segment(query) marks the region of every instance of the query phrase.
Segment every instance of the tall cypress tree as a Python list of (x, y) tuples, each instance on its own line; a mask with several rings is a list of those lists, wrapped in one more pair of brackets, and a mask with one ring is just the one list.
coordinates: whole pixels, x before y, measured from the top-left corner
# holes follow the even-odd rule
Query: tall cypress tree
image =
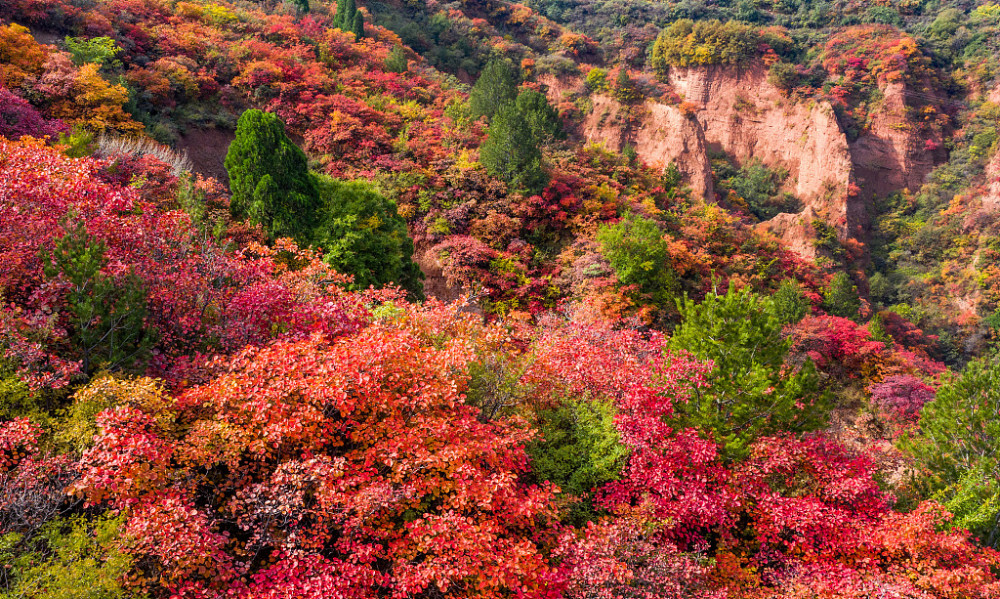
[(248, 218), (262, 225), (272, 237), (289, 236), (303, 241), (309, 235), (321, 203), (315, 182), (309, 172), (306, 156), (285, 134), (284, 125), (275, 115), (251, 108), (242, 114), (238, 122), (236, 136), (227, 153), (225, 164), (229, 176), (232, 195), (230, 209), (235, 218)]
[(339, 0), (337, 4), (337, 10), (333, 19), (333, 26), (345, 32), (352, 31), (358, 40), (364, 37), (364, 18), (356, 6), (355, 0)]
[(544, 187), (547, 178), (541, 166), (541, 155), (537, 141), (525, 116), (512, 101), (500, 106), (490, 125), (487, 138), (480, 147), (480, 161), (491, 174), (505, 181), (513, 187), (532, 192), (540, 191)]
[(354, 16), (352, 22), (351, 30), (356, 34), (356, 39), (361, 40), (364, 36), (364, 20), (363, 16), (359, 10), (355, 10)]
[(510, 63), (505, 60), (493, 60), (488, 63), (470, 92), (469, 101), (473, 119), (484, 115), (491, 120), (503, 104), (514, 102), (517, 96), (518, 74)]

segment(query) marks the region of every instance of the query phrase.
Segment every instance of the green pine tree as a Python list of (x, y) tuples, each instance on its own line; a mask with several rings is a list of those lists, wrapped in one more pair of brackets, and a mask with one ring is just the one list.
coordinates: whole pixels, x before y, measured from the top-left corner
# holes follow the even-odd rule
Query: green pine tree
[(512, 101), (502, 106), (495, 115), (490, 125), (487, 138), (480, 147), (480, 161), (490, 174), (505, 181), (514, 188), (520, 188), (532, 193), (540, 191), (546, 185), (547, 177), (541, 165), (542, 156), (538, 144), (524, 115)]
[(808, 314), (810, 308), (810, 304), (804, 293), (800, 284), (793, 279), (784, 279), (772, 297), (777, 315), (780, 321), (785, 324), (793, 324), (798, 322)]
[(273, 114), (251, 109), (243, 113), (238, 122), (235, 140), (231, 144), (225, 159), (232, 195), (230, 206), (233, 217), (246, 218), (261, 225), (273, 237), (289, 236), (301, 240), (307, 240), (315, 224), (320, 203), (315, 183), (309, 171), (306, 156), (285, 134), (283, 123)]
[(746, 456), (750, 443), (759, 437), (785, 431), (812, 430), (822, 425), (825, 415), (822, 397), (818, 392), (818, 377), (810, 361), (797, 370), (788, 369), (785, 361), (791, 342), (782, 335), (783, 323), (771, 298), (758, 296), (746, 288), (738, 291), (732, 286), (725, 295), (710, 294), (699, 304), (687, 298), (677, 304), (683, 320), (669, 341), (669, 349), (689, 352), (700, 360), (712, 360), (714, 366), (708, 378), (708, 389), (698, 389), (689, 401), (676, 403), (674, 418), (676, 428), (694, 428), (711, 433), (729, 458), (738, 459)]
[(496, 59), (487, 64), (470, 92), (469, 101), (471, 114), (474, 119), (484, 115), (491, 121), (501, 107), (516, 100), (519, 75), (509, 61)]
[(295, 6), (297, 11), (301, 14), (308, 13), (310, 10), (309, 0), (291, 0), (291, 3)]
[(355, 35), (357, 40), (364, 38), (364, 18), (360, 11), (355, 10), (350, 29)]
[(155, 331), (146, 327), (147, 309), (147, 295), (137, 276), (116, 277), (102, 272), (106, 262), (106, 245), (90, 236), (82, 223), (78, 223), (56, 242), (44, 265), (44, 274), (51, 279), (58, 279), (70, 285), (66, 299), (68, 319), (67, 327), (74, 354), (80, 360), (83, 373), (88, 376), (100, 368), (111, 370), (141, 370), (156, 337)]
[(544, 142), (564, 137), (561, 121), (555, 109), (550, 105), (546, 96), (536, 90), (524, 90), (517, 96), (516, 103), (517, 108), (524, 116), (534, 137), (540, 142)]

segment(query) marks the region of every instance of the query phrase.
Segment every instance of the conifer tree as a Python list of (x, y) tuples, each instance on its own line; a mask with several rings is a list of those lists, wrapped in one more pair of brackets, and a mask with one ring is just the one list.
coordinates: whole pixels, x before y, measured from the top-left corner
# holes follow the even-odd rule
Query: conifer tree
[(517, 95), (518, 75), (514, 68), (509, 61), (496, 59), (487, 64), (470, 92), (469, 102), (471, 112), (473, 119), (485, 115), (490, 121), (503, 105), (515, 102)]
[(818, 376), (809, 360), (799, 370), (786, 367), (786, 357), (792, 342), (781, 333), (784, 325), (772, 298), (755, 295), (748, 287), (741, 290), (731, 287), (725, 295), (708, 294), (700, 304), (687, 298), (677, 303), (682, 319), (670, 340), (669, 349), (689, 352), (699, 359), (713, 361), (713, 369), (708, 377), (709, 387), (700, 391), (689, 401), (676, 404), (674, 417), (676, 428), (695, 428), (710, 432), (729, 458), (740, 459), (746, 456), (750, 444), (757, 438), (783, 431), (798, 431), (814, 429), (822, 424), (825, 417), (824, 399), (818, 392)]
[(364, 18), (356, 6), (355, 0), (340, 0), (337, 4), (337, 8), (333, 20), (333, 27), (338, 28), (345, 32), (354, 32), (358, 40), (364, 37)]
[(353, 17), (352, 22), (351, 31), (355, 33), (356, 39), (361, 40), (364, 36), (364, 20), (363, 16), (360, 11), (356, 10)]
[(480, 161), (492, 175), (505, 181), (513, 187), (523, 189), (529, 192), (539, 192), (547, 181), (541, 165), (542, 156), (536, 140), (524, 115), (512, 101), (499, 108), (490, 125), (487, 138), (480, 147)]
[(273, 114), (251, 109), (243, 113), (238, 122), (236, 136), (227, 153), (225, 164), (229, 176), (232, 195), (230, 208), (235, 218), (248, 218), (261, 225), (273, 237), (287, 236), (302, 240), (306, 239), (315, 221), (320, 203), (315, 183), (309, 171), (306, 156), (285, 134), (284, 124)]
[(537, 91), (528, 89), (523, 91), (517, 96), (516, 105), (518, 109), (524, 116), (532, 133), (538, 142), (543, 142), (564, 137), (562, 125), (557, 112), (549, 103), (545, 95)]

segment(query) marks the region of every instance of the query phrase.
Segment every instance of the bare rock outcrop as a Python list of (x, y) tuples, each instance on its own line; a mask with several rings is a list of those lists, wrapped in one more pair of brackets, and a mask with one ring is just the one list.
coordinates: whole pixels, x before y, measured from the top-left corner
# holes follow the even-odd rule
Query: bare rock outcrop
[[(584, 116), (577, 132), (589, 142), (602, 144), (609, 149), (619, 152), (627, 143), (633, 146), (640, 160), (650, 166), (664, 168), (675, 162), (695, 194), (710, 199), (714, 198), (711, 169), (704, 132), (699, 122), (686, 115), (675, 106), (649, 100), (637, 105), (623, 105), (610, 95), (597, 93), (591, 95), (592, 109)], [(562, 95), (580, 84), (578, 79), (565, 80), (547, 76), (538, 78), (546, 86), (550, 101), (558, 102)]]
[(940, 133), (936, 132), (926, 139), (916, 131), (910, 112), (909, 96), (917, 95), (919, 100), (934, 99), (925, 93), (911, 90), (904, 82), (889, 83), (883, 91), (883, 101), (877, 109), (873, 110), (869, 128), (850, 146), (859, 185), (865, 195), (886, 195), (902, 189), (916, 190), (920, 187), (933, 168), (946, 157)]
[(835, 227), (842, 237), (854, 235), (865, 225), (866, 209), (853, 192), (854, 170), (848, 143), (829, 102), (793, 102), (784, 97), (779, 89), (767, 81), (766, 65), (759, 63), (744, 67), (716, 66), (671, 69), (669, 80), (674, 89), (688, 102), (698, 105), (697, 119), (702, 125), (707, 141), (732, 155), (741, 162), (756, 158), (771, 167), (780, 166), (789, 172), (784, 188), (803, 202), (805, 208), (801, 214), (784, 214), (760, 225), (781, 237), (791, 247), (808, 257), (814, 254), (811, 238), (811, 220), (820, 219)]

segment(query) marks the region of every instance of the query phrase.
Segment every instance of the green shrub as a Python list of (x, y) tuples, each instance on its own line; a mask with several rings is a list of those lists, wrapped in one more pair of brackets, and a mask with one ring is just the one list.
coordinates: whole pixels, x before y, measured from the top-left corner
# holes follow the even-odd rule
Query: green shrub
[(758, 54), (761, 38), (759, 31), (753, 27), (733, 21), (723, 23), (717, 20), (696, 22), (689, 19), (679, 19), (661, 32), (654, 43), (651, 55), (651, 64), (659, 76), (664, 77), (671, 66), (688, 66), (718, 64), (741, 64)]
[(371, 286), (379, 288), (393, 283), (408, 291), (412, 299), (423, 299), (423, 274), (412, 259), (414, 248), (404, 219), (398, 215), (395, 203), (376, 192), (370, 184), (360, 181), (342, 182), (323, 175), (315, 175), (320, 196), (324, 204), (319, 223), (312, 236), (315, 245), (320, 246), (324, 252), (323, 260), (339, 272), (354, 275), (352, 289), (366, 289)]
[(657, 222), (629, 212), (617, 224), (600, 226), (596, 238), (602, 253), (609, 261), (619, 281), (624, 285), (637, 287), (640, 298), (662, 309), (671, 303), (678, 288), (676, 278), (669, 266), (669, 246)]
[(137, 593), (122, 588), (122, 581), (131, 568), (133, 559), (124, 551), (121, 529), (124, 516), (100, 518), (92, 522), (78, 516), (53, 521), (44, 526), (37, 536), (29, 539), (15, 532), (0, 536), (0, 562), (10, 567), (0, 578), (0, 597), (15, 599), (137, 599)]
[(557, 408), (543, 411), (539, 414), (541, 439), (530, 444), (527, 448), (532, 460), (532, 471), (539, 482), (549, 481), (557, 485), (563, 492), (579, 498), (580, 502), (571, 506), (567, 521), (578, 525), (595, 518), (596, 513), (590, 500), (592, 490), (618, 478), (629, 452), (620, 442), (614, 421), (615, 411), (611, 402), (599, 402), (580, 399), (567, 401)]

